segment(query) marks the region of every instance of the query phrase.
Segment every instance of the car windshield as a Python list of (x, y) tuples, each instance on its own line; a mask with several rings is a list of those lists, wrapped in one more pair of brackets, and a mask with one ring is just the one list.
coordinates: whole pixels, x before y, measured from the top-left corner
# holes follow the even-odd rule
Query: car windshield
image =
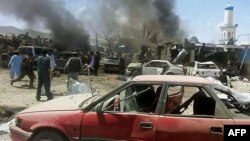
[(21, 54), (34, 54), (32, 52), (32, 48), (28, 48), (22, 47), (18, 49)]
[(198, 63), (197, 68), (202, 69), (217, 69), (217, 66), (214, 64), (199, 64)]

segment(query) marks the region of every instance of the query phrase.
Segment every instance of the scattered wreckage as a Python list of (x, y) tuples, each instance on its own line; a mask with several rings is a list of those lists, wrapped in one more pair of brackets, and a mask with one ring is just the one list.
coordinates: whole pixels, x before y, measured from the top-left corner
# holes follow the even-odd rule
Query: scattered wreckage
[(169, 61), (165, 60), (152, 60), (144, 64), (140, 63), (130, 63), (127, 68), (126, 71), (126, 75), (134, 77), (134, 76), (141, 75), (176, 75), (182, 75), (184, 74), (183, 67), (181, 66), (176, 66), (170, 63)]
[[(71, 140), (94, 140), (98, 139), (107, 140), (148, 140), (153, 141), (170, 139), (177, 141), (189, 140), (196, 141), (223, 141), (223, 130), (225, 124), (250, 125), (250, 107), (243, 103), (233, 94), (226, 91), (221, 91), (219, 84), (201, 77), (191, 76), (167, 75), (142, 75), (134, 78), (106, 95), (95, 95), (91, 96), (83, 94), (78, 94), (61, 97), (29, 108), (19, 113), (15, 116), (15, 121), (10, 124), (10, 136), (13, 141), (23, 141), (54, 140), (58, 141)], [(227, 99), (219, 97), (222, 94), (229, 98)]]

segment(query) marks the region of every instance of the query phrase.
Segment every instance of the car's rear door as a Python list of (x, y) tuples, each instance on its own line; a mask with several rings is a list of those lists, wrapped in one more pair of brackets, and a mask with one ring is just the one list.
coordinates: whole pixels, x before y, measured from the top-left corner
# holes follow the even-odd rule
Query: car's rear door
[[(158, 120), (157, 129), (157, 141), (169, 140), (180, 141), (186, 140), (184, 141), (223, 141), (223, 129), (224, 125), (229, 124), (234, 124), (234, 122), (227, 113), (225, 107), (218, 99), (213, 97), (204, 89), (200, 87), (190, 86), (183, 86), (183, 99), (182, 104), (178, 106), (173, 111), (173, 106), (176, 101), (170, 101), (169, 96), (172, 92), (175, 92), (175, 87), (179, 88), (178, 84), (174, 84), (173, 86), (169, 85), (166, 96), (166, 104), (162, 104), (164, 111)], [(172, 112), (168, 112), (170, 108)], [(167, 106), (171, 104), (171, 107)], [(187, 105), (189, 106), (182, 106)]]
[(234, 124), (234, 122), (230, 119), (218, 119), (214, 118), (198, 117), (189, 117), (173, 116), (167, 115), (169, 116), (163, 116), (159, 117), (157, 129), (157, 140), (160, 141), (165, 140), (184, 141), (182, 140), (189, 141), (223, 141), (223, 126), (226, 124)]

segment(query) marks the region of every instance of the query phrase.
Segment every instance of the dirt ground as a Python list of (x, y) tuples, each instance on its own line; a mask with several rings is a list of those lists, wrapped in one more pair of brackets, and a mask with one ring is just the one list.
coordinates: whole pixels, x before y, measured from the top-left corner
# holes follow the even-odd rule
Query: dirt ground
[[(12, 87), (10, 84), (9, 75), (9, 71), (6, 69), (0, 69), (0, 113), (2, 109), (3, 110), (8, 110), (14, 112), (14, 113), (31, 106), (39, 103), (41, 102), (37, 102), (35, 97), (36, 93), (36, 89), (28, 89), (28, 85), (29, 81), (28, 77), (25, 77), (23, 81), (14, 83)], [(126, 82), (117, 79), (118, 75), (116, 74), (112, 74), (100, 73), (100, 75), (98, 76), (92, 76), (91, 78), (91, 82), (93, 90), (94, 93), (105, 94), (110, 91)], [(63, 74), (62, 76), (53, 78), (52, 83), (51, 91), (53, 92), (55, 98), (58, 97), (65, 95), (66, 89), (66, 82), (67, 76)], [(237, 81), (232, 82), (234, 89), (235, 89), (241, 92), (250, 92), (250, 83), (247, 82)], [(89, 77), (85, 75), (80, 75), (79, 80), (84, 83), (89, 84)], [(8, 134), (0, 132), (0, 141), (9, 141), (9, 139)], [(9, 119), (0, 119), (0, 124), (7, 121), (8, 120), (12, 118), (7, 118)], [(47, 96), (42, 96), (41, 101), (42, 99), (41, 103), (47, 100)], [(35, 81), (35, 85), (36, 87), (37, 81)]]

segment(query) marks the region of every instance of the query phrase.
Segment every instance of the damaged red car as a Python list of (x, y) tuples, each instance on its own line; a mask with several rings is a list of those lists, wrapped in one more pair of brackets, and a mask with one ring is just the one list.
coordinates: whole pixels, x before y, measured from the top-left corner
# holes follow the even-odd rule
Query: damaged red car
[[(223, 131), (224, 125), (242, 125), (250, 125), (249, 110), (249, 103), (241, 103), (232, 95), (213, 82), (204, 78), (192, 76), (160, 75), (146, 75), (142, 76), (138, 76), (104, 96), (99, 95), (89, 96), (83, 94), (64, 96), (35, 106), (27, 109), (17, 114), (16, 119), (10, 126), (10, 136), (13, 141), (41, 141), (45, 140), (54, 141), (75, 141), (79, 140), (122, 141), (163, 141), (167, 140), (182, 141), (223, 141)], [(226, 98), (221, 99), (218, 95), (226, 95)]]

